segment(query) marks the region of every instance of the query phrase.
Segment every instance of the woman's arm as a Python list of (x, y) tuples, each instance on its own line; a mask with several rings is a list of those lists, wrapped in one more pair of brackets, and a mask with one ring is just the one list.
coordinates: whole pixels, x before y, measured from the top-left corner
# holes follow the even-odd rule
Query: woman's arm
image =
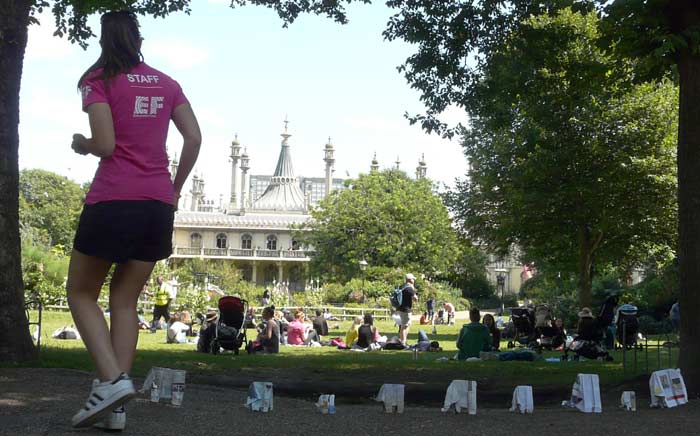
[(176, 127), (183, 137), (183, 146), (180, 160), (177, 172), (173, 183), (177, 198), (185, 182), (196, 162), (199, 152), (202, 140), (200, 128), (190, 104), (186, 103), (178, 106), (173, 110), (172, 119)]
[(88, 138), (81, 134), (73, 134), (72, 148), (75, 152), (82, 155), (91, 154), (101, 158), (109, 157), (113, 153), (115, 146), (115, 135), (113, 121), (110, 106), (106, 103), (92, 103), (87, 108), (91, 133), (92, 137)]

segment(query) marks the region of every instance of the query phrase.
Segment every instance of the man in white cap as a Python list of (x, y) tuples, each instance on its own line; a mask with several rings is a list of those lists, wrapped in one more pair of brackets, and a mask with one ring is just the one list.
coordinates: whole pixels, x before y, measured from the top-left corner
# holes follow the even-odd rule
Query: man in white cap
[(399, 331), (399, 337), (402, 343), (405, 344), (407, 339), (411, 322), (410, 316), (411, 316), (413, 302), (418, 300), (415, 288), (415, 276), (409, 272), (405, 277), (406, 282), (402, 289), (402, 300), (401, 305), (396, 312), (400, 316)]

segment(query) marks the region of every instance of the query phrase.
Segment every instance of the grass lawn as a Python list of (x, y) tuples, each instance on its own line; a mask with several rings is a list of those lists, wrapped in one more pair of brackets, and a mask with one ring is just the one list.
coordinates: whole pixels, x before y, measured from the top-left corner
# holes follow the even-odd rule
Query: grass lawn
[[(429, 335), (432, 340), (438, 340), (444, 349), (442, 353), (420, 353), (418, 360), (412, 360), (411, 353), (403, 351), (385, 351), (369, 353), (352, 352), (331, 347), (282, 347), (279, 355), (247, 355), (244, 351), (238, 357), (228, 353), (217, 356), (195, 352), (195, 344), (165, 344), (165, 331), (160, 330), (153, 334), (141, 330), (135, 363), (132, 373), (136, 376), (144, 376), (152, 366), (162, 366), (183, 369), (194, 373), (223, 374), (244, 370), (309, 371), (320, 375), (351, 377), (369, 372), (379, 374), (397, 374), (400, 367), (400, 373), (416, 379), (445, 377), (474, 379), (499, 385), (532, 384), (545, 384), (549, 386), (570, 386), (577, 373), (598, 373), (603, 385), (614, 386), (647, 373), (647, 357), (644, 351), (637, 351), (637, 371), (631, 362), (625, 372), (622, 363), (622, 351), (612, 351), (615, 360), (611, 362), (588, 361), (584, 362), (502, 362), (494, 361), (478, 362), (436, 361), (441, 357), (452, 357), (456, 352), (456, 338), (461, 325), (451, 326), (438, 326), (438, 335)], [(81, 341), (52, 339), (50, 335), (56, 328), (73, 323), (69, 312), (44, 312), (40, 361), (21, 365), (23, 366), (79, 369), (92, 372), (93, 365)], [(657, 352), (656, 342), (651, 341), (648, 355), (649, 371), (656, 369), (660, 357), (662, 368), (669, 367), (669, 352), (671, 352), (671, 362), (676, 363), (678, 350), (662, 348)], [(351, 321), (339, 322), (331, 321), (330, 337), (343, 337)], [(393, 336), (397, 331), (391, 322), (378, 322), (377, 326), (382, 335)], [(409, 342), (415, 343), (419, 326), (413, 324)], [(544, 357), (558, 357), (563, 353), (544, 351)], [(255, 331), (248, 329), (248, 339), (254, 337)], [(632, 354), (628, 353), (628, 360), (632, 362)], [(501, 348), (506, 349), (505, 340)]]

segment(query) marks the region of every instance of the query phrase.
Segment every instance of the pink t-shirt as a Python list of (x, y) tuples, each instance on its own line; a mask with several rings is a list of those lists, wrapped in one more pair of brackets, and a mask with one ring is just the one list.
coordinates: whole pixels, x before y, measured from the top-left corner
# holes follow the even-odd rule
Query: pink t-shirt
[(174, 205), (174, 191), (168, 167), (168, 159), (165, 147), (169, 124), (174, 108), (188, 102), (177, 82), (163, 73), (150, 67), (144, 63), (140, 63), (129, 72), (121, 74), (109, 80), (108, 87), (103, 79), (98, 79), (101, 69), (92, 73), (81, 83), (82, 105), (85, 112), (92, 103), (108, 103), (111, 110), (115, 133), (115, 148), (112, 155), (101, 159), (86, 199), (86, 204), (112, 200), (157, 200)]
[(305, 328), (304, 324), (297, 320), (295, 320), (288, 324), (287, 329), (287, 343), (290, 345), (304, 345), (304, 341), (303, 336)]

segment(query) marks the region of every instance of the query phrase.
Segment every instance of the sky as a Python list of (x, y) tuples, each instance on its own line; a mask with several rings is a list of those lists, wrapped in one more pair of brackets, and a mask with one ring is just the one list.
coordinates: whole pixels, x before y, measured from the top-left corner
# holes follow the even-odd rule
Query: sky
[[(289, 120), (290, 143), (295, 171), (299, 176), (320, 177), (324, 175), (323, 149), (330, 136), (335, 149), (335, 177), (354, 177), (368, 170), (375, 151), (381, 167), (393, 167), (398, 156), (401, 169), (413, 176), (421, 154), (425, 154), (430, 179), (450, 185), (466, 172), (466, 162), (457, 139), (449, 140), (426, 134), (417, 126), (411, 126), (403, 115), (423, 112), (419, 96), (396, 69), (414, 50), (403, 42), (387, 42), (380, 36), (392, 12), (382, 4), (353, 6), (348, 9), (349, 25), (340, 25), (325, 17), (302, 16), (286, 30), (275, 13), (263, 7), (229, 8), (226, 0), (193, 1), (191, 16), (179, 12), (164, 19), (140, 18), (144, 40), (142, 50), (146, 62), (177, 80), (190, 101), (202, 128), (203, 142), (195, 172), (204, 176), (206, 197), (218, 203), (219, 195), (228, 198), (230, 187), (230, 144), (236, 135), (250, 157), (251, 174), (272, 175), (277, 161), (285, 117)], [(95, 156), (79, 156), (69, 149), (73, 133), (89, 134), (88, 118), (81, 110), (76, 80), (99, 56), (98, 38), (92, 38), (86, 51), (54, 35), (53, 17), (46, 13), (40, 17), (41, 25), (30, 27), (20, 95), (20, 168), (43, 168), (66, 176), (80, 184), (91, 180), (99, 160)], [(172, 126), (167, 143), (169, 154), (180, 153), (183, 141)], [(466, 121), (466, 115), (453, 108), (443, 115), (443, 121), (454, 124)], [(89, 20), (94, 32), (99, 33), (98, 16)]]

